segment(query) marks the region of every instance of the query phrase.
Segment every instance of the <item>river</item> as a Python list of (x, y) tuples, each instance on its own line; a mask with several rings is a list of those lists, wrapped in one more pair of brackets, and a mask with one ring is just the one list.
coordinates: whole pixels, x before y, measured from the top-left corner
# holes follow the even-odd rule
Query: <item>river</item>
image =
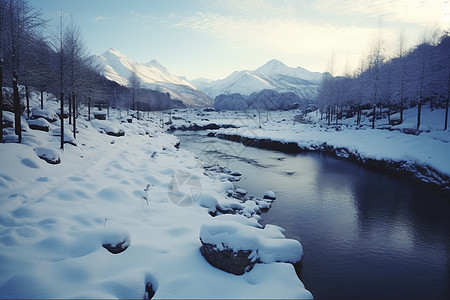
[(278, 196), (269, 212), (262, 214), (263, 222), (278, 225), (286, 229), (285, 236), (301, 241), (304, 251), (303, 263), (297, 269), (300, 278), (316, 299), (450, 299), (450, 200), (435, 190), (402, 177), (367, 169), (355, 164), (318, 153), (304, 153), (295, 155), (243, 146), (238, 143), (207, 136), (203, 131), (178, 131), (174, 134), (181, 140), (181, 147), (194, 153), (205, 163), (217, 164), (241, 171), (242, 179), (234, 185), (244, 188), (250, 195), (261, 196), (268, 190), (273, 190)]

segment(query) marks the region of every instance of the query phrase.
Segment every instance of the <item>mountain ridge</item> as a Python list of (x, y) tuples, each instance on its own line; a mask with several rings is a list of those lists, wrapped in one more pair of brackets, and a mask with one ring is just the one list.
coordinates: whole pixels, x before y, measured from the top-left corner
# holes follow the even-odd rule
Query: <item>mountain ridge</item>
[(300, 67), (293, 68), (286, 65), (282, 62), (276, 59), (272, 59), (260, 67), (255, 70), (247, 70), (235, 71), (223, 79), (213, 81), (209, 81), (205, 79), (198, 79), (190, 81), (194, 86), (212, 98), (222, 94), (227, 95), (237, 93), (241, 94), (245, 96), (249, 96), (253, 93), (266, 89), (274, 90), (278, 92), (292, 92), (296, 94), (301, 98), (311, 100), (317, 95), (318, 89), (324, 73), (312, 72), (304, 68)]
[(324, 73), (313, 72), (301, 67), (293, 68), (276, 59), (272, 59), (255, 70), (247, 70), (235, 71), (223, 79), (215, 80), (200, 78), (189, 81), (185, 77), (175, 75), (155, 59), (149, 61), (145, 63), (139, 63), (129, 58), (118, 50), (114, 48), (110, 48), (101, 55), (94, 55), (95, 62), (99, 65), (99, 72), (108, 79), (125, 86), (129, 86), (128, 79), (134, 69), (141, 81), (142, 87), (170, 94), (173, 99), (179, 99), (189, 106), (211, 106), (215, 97), (222, 94), (227, 95), (237, 93), (247, 96), (263, 90), (273, 90), (280, 93), (287, 92), (293, 92), (302, 99), (312, 100), (317, 94)]
[(179, 99), (189, 106), (210, 106), (213, 102), (211, 98), (195, 88), (190, 82), (180, 77), (173, 74), (155, 59), (145, 63), (138, 63), (128, 57), (116, 49), (110, 48), (101, 55), (94, 55), (93, 59), (99, 66), (99, 73), (108, 79), (125, 86), (129, 85), (128, 79), (134, 69), (137, 76), (141, 81), (142, 88), (150, 89), (165, 93), (169, 93), (173, 99)]

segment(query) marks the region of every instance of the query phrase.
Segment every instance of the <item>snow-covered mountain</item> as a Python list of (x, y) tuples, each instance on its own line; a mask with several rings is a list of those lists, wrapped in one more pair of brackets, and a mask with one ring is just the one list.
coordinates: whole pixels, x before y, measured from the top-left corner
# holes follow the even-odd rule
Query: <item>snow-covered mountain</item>
[(293, 68), (287, 66), (280, 61), (273, 59), (257, 69), (252, 71), (246, 70), (234, 72), (226, 78), (214, 81), (210, 81), (203, 79), (193, 80), (191, 83), (209, 96), (213, 98), (221, 94), (230, 94), (237, 93), (248, 96), (255, 92), (258, 92), (264, 89), (274, 90), (278, 92), (293, 92), (303, 99), (313, 99), (317, 93), (318, 88), (322, 79), (323, 73), (311, 72), (301, 67)]
[(115, 49), (110, 49), (101, 55), (95, 55), (93, 58), (96, 64), (99, 65), (99, 70), (102, 75), (108, 79), (115, 81), (120, 84), (126, 86), (129, 84), (128, 79), (132, 71), (135, 70), (137, 75), (141, 81), (142, 87), (170, 94), (173, 99), (179, 99), (189, 106), (207, 106), (212, 105), (213, 100), (202, 92), (197, 90), (193, 85), (186, 80), (171, 73), (155, 59), (147, 63), (142, 64), (134, 61)]

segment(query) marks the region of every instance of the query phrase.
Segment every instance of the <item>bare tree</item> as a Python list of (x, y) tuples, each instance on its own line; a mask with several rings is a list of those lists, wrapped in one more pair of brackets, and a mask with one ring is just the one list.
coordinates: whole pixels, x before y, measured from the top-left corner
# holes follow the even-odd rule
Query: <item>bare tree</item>
[(128, 79), (129, 84), (127, 85), (130, 87), (131, 91), (131, 98), (132, 102), (131, 109), (134, 111), (136, 107), (136, 102), (138, 98), (139, 94), (139, 91), (141, 87), (141, 81), (137, 75), (137, 71), (135, 67), (133, 67), (133, 68), (130, 75)]
[(63, 28), (63, 11), (61, 10), (60, 16), (59, 37), (56, 38), (57, 44), (56, 42), (57, 47), (56, 52), (58, 53), (59, 61), (59, 80), (60, 102), (60, 136), (61, 134), (60, 143), (60, 149), (64, 151), (64, 58), (63, 35), (64, 37)]
[(64, 38), (64, 44), (68, 76), (69, 98), (69, 124), (73, 123), (73, 135), (76, 139), (76, 128), (77, 106), (77, 100), (78, 92), (82, 91), (83, 79), (82, 75), (86, 64), (85, 58), (86, 54), (84, 45), (82, 41), (80, 29), (74, 24), (72, 19), (69, 24), (65, 29)]
[(405, 81), (406, 63), (406, 59), (404, 59), (404, 52), (405, 54), (404, 47), (404, 42), (405, 44), (404, 37), (404, 33), (402, 32), (399, 38), (399, 42), (398, 57), (401, 64), (400, 75), (400, 103), (399, 107), (400, 111), (400, 123), (403, 123), (404, 97), (405, 89)]
[(376, 107), (380, 100), (380, 69), (384, 61), (384, 58), (382, 46), (382, 42), (380, 38), (378, 38), (377, 41), (372, 48), (372, 52), (369, 56), (369, 67), (371, 72), (372, 88), (372, 94), (371, 96), (373, 109), (372, 128), (373, 130), (375, 127), (376, 111)]
[(18, 141), (22, 142), (21, 125), (21, 102), (18, 87), (19, 76), (22, 77), (22, 81), (26, 86), (26, 79), (25, 72), (27, 60), (25, 55), (30, 52), (30, 44), (38, 38), (36, 31), (45, 24), (40, 15), (40, 12), (32, 9), (28, 4), (26, 0), (9, 0), (9, 2), (3, 1), (1, 2), (3, 14), (2, 27), (2, 31), (5, 30), (10, 37), (9, 41), (2, 38), (2, 43), (8, 41), (2, 48), (8, 52), (9, 67), (12, 80), (13, 94), (13, 102), (15, 118), (15, 132), (18, 137)]

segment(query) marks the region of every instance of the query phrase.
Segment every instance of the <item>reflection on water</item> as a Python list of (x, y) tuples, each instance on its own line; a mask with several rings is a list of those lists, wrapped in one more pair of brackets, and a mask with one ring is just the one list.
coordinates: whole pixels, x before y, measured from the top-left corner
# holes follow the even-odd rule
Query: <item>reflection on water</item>
[[(263, 215), (263, 221), (284, 227), (288, 237), (297, 239), (302, 242), (305, 254), (302, 264), (301, 279), (317, 299), (341, 298), (450, 299), (450, 201), (440, 194), (421, 185), (402, 178), (369, 170), (348, 162), (338, 160), (328, 156), (314, 153), (294, 155), (245, 147), (240, 144), (204, 136), (199, 133), (176, 133), (181, 141), (181, 146), (194, 152), (205, 162), (216, 163), (242, 171), (243, 179), (236, 184), (256, 196), (261, 196), (270, 189), (277, 193), (277, 198), (271, 210)], [(206, 150), (214, 148), (214, 153)]]

